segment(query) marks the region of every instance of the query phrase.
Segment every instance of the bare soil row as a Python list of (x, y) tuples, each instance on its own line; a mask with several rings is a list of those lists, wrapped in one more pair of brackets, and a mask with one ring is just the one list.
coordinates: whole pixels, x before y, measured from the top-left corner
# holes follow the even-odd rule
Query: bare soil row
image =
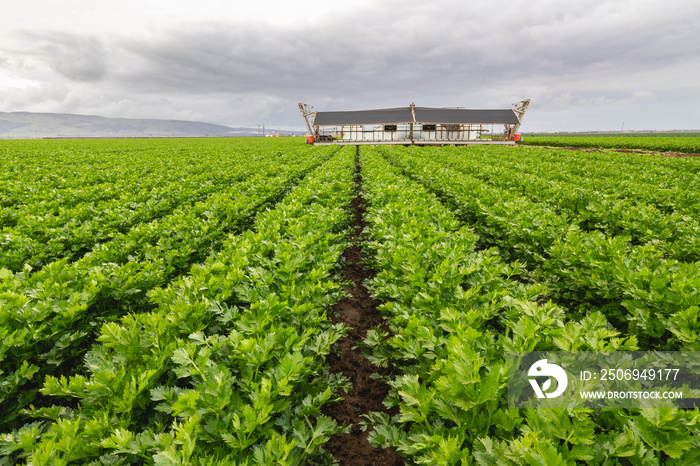
[(361, 430), (362, 415), (375, 411), (388, 412), (393, 415), (398, 413), (387, 410), (382, 403), (389, 391), (389, 386), (384, 382), (372, 377), (373, 374), (387, 375), (391, 373), (391, 368), (379, 368), (363, 357), (361, 344), (366, 335), (367, 331), (380, 325), (385, 332), (390, 332), (377, 306), (382, 302), (372, 298), (363, 283), (373, 273), (363, 264), (364, 254), (361, 247), (361, 234), (366, 226), (364, 219), (365, 206), (361, 194), (362, 177), (358, 158), (355, 183), (356, 195), (351, 204), (354, 216), (351, 226), (351, 235), (352, 245), (343, 253), (344, 265), (344, 278), (352, 284), (345, 289), (350, 295), (335, 305), (332, 320), (335, 324), (341, 322), (350, 328), (347, 336), (338, 342), (338, 351), (329, 355), (328, 360), (332, 373), (341, 373), (352, 381), (352, 393), (340, 392), (343, 401), (328, 406), (323, 412), (332, 417), (339, 423), (350, 427), (350, 432), (346, 434), (339, 434), (331, 438), (324, 448), (338, 460), (341, 466), (350, 465), (374, 465), (378, 466), (403, 465), (404, 461), (391, 449), (374, 448), (368, 441), (369, 430), (365, 431)]

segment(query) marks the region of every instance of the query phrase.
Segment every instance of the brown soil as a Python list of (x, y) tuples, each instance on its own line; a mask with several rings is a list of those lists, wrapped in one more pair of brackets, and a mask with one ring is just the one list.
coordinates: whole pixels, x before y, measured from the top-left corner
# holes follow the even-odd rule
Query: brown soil
[(677, 152), (670, 152), (649, 151), (641, 150), (619, 149), (613, 149), (617, 152), (621, 152), (630, 153), (630, 152), (644, 154), (661, 156), (666, 157), (673, 157), (677, 158), (686, 157), (700, 157), (700, 154), (696, 154)]
[(342, 401), (325, 407), (323, 412), (332, 417), (340, 424), (350, 426), (350, 433), (334, 435), (324, 446), (339, 462), (340, 466), (351, 465), (403, 465), (404, 461), (391, 449), (373, 448), (367, 439), (370, 430), (363, 432), (360, 427), (360, 423), (363, 419), (361, 415), (374, 411), (388, 412), (393, 415), (395, 411), (388, 411), (382, 403), (390, 388), (385, 382), (370, 378), (373, 373), (384, 375), (391, 374), (391, 369), (376, 367), (363, 356), (361, 347), (356, 348), (365, 337), (367, 331), (380, 325), (385, 332), (389, 331), (377, 306), (382, 302), (371, 298), (363, 282), (370, 276), (370, 272), (362, 263), (364, 254), (357, 244), (360, 235), (366, 224), (364, 220), (364, 203), (359, 194), (361, 176), (358, 163), (356, 179), (356, 196), (351, 203), (355, 217), (351, 227), (353, 243), (343, 254), (346, 266), (344, 271), (345, 279), (353, 283), (345, 289), (351, 295), (334, 305), (333, 323), (343, 322), (350, 328), (347, 335), (338, 342), (339, 352), (329, 354), (328, 360), (332, 373), (340, 372), (352, 381), (352, 393), (341, 391)]
[[(634, 153), (660, 156), (667, 157), (674, 157), (678, 158), (683, 157), (700, 157), (700, 154), (696, 154), (677, 152), (665, 152), (636, 149), (627, 149), (593, 148), (571, 147), (547, 146), (538, 146), (541, 147), (546, 147), (552, 149), (558, 149), (591, 152), (602, 152), (607, 150), (624, 153)], [(539, 147), (537, 146), (520, 146), (523, 147)]]

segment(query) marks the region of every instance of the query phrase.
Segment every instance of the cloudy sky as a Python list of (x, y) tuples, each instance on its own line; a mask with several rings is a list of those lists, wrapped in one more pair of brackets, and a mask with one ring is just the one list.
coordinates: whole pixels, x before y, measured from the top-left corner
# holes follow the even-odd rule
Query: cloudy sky
[(479, 108), (507, 108), (524, 97), (532, 99), (522, 131), (611, 130), (628, 129), (700, 129), (700, 4), (695, 0), (579, 0), (573, 3), (557, 0), (357, 0), (338, 2), (315, 0), (290, 1), (160, 0), (0, 0), (0, 111), (62, 112), (118, 117), (181, 119), (240, 126), (303, 129), (298, 101), (313, 105), (316, 110), (347, 110), (410, 105)]

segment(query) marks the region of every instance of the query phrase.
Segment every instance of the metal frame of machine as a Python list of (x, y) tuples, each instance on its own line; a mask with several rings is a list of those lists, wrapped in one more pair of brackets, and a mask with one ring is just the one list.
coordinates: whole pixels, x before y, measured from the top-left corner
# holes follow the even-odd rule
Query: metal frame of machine
[[(519, 138), (518, 130), (531, 100), (526, 99), (513, 104), (513, 109), (480, 109), (417, 107), (413, 103), (407, 107), (368, 110), (323, 112), (314, 111), (312, 106), (304, 103), (298, 103), (308, 131), (307, 142), (317, 144), (366, 144), (433, 145), (492, 144), (514, 144)], [(503, 133), (495, 135), (491, 129), (491, 137), (483, 137), (494, 125), (503, 125)], [(308, 120), (313, 115), (313, 124)]]

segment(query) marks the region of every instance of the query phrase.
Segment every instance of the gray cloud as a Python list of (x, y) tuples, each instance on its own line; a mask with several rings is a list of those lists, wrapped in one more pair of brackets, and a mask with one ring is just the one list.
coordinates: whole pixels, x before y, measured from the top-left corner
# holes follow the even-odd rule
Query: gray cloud
[[(606, 2), (586, 0), (573, 4), (551, 1), (429, 2), (389, 0), (366, 9), (316, 22), (274, 27), (261, 23), (233, 24), (220, 22), (186, 23), (161, 28), (157, 33), (128, 36), (94, 36), (65, 32), (27, 34), (33, 41), (28, 47), (35, 62), (15, 66), (38, 81), (42, 65), (74, 84), (68, 91), (45, 85), (52, 93), (56, 108), (75, 109), (113, 116), (135, 116), (195, 119), (233, 125), (255, 124), (265, 120), (288, 126), (301, 126), (295, 103), (303, 100), (321, 109), (355, 109), (409, 104), (484, 107), (505, 106), (527, 96), (534, 100), (528, 119), (535, 129), (567, 129), (551, 127), (565, 122), (573, 126), (596, 124), (595, 115), (618, 112), (596, 121), (608, 124), (640, 109), (671, 105), (692, 119), (691, 106), (682, 104), (681, 95), (698, 92), (694, 77), (700, 68), (696, 43), (700, 43), (700, 23), (692, 1), (678, 1), (670, 8), (660, 1), (634, 1)], [(561, 118), (562, 110), (581, 118)], [(669, 125), (681, 122), (669, 117)], [(658, 116), (672, 113), (656, 110)], [(569, 129), (602, 129), (573, 127)]]
[(444, 14), (424, 17), (419, 9), (393, 23), (391, 3), (379, 9), (301, 29), (270, 29), (259, 25), (237, 26), (211, 24), (169, 31), (156, 41), (148, 44), (137, 42), (125, 44), (126, 48), (148, 66), (123, 77), (144, 89), (203, 90), (222, 92), (276, 91), (281, 89), (293, 91), (312, 89), (317, 92), (361, 93), (380, 88), (420, 88), (425, 93), (430, 87), (453, 86), (543, 76), (577, 75), (584, 71), (603, 72), (612, 68), (615, 72), (633, 72), (660, 61), (667, 64), (686, 57), (700, 36), (697, 29), (678, 28), (676, 17), (652, 23), (653, 18), (630, 18), (623, 23), (613, 13), (595, 10), (581, 17), (531, 18), (532, 22), (470, 16), (467, 8), (456, 8)]
[(60, 32), (25, 33), (30, 48), (28, 53), (42, 60), (53, 70), (62, 76), (70, 80), (84, 82), (97, 81), (103, 78), (108, 72), (107, 55), (104, 47), (100, 39), (91, 35), (83, 35), (76, 33), (58, 31)]

